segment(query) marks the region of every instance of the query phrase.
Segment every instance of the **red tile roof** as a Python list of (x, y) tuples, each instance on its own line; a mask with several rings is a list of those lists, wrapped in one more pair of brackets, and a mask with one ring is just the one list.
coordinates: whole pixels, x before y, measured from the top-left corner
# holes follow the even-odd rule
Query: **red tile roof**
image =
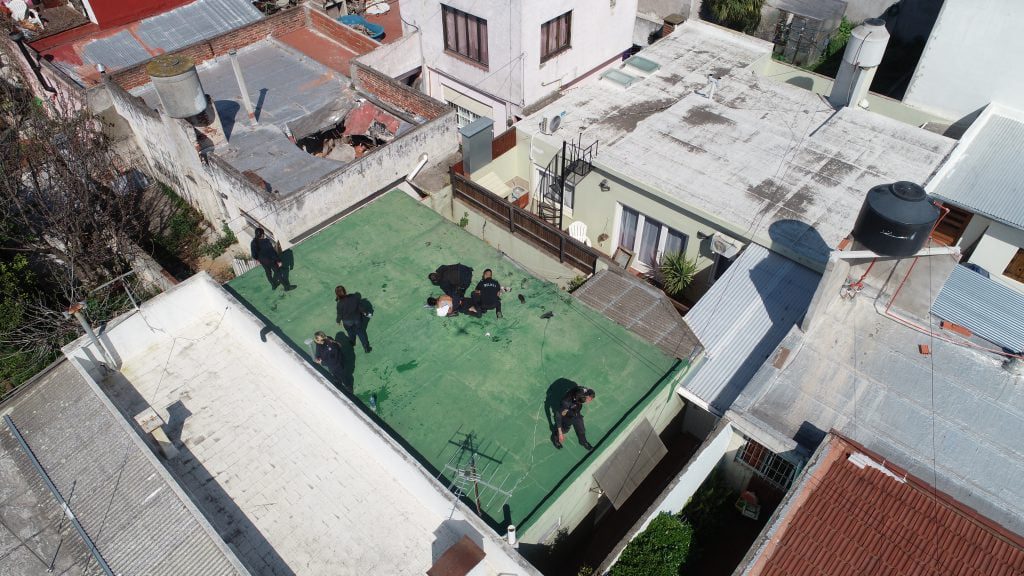
[[(942, 493), (936, 493), (926, 484), (878, 458), (847, 439), (834, 435), (820, 463), (811, 467), (798, 492), (791, 497), (788, 510), (766, 529), (771, 536), (748, 568), (747, 574), (761, 576), (931, 575), (954, 576), (987, 576), (1024, 575), (1024, 539), (999, 527)], [(861, 467), (850, 461), (850, 456), (859, 453), (867, 456), (886, 471), (870, 465)]]

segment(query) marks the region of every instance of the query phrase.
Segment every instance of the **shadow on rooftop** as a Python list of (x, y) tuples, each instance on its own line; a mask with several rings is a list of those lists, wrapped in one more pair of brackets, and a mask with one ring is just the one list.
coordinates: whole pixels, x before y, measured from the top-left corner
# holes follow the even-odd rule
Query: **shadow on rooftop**
[[(169, 414), (164, 430), (178, 451), (178, 458), (169, 461), (162, 456), (153, 440), (138, 427), (133, 417), (150, 405), (121, 373), (111, 373), (103, 382), (109, 391), (108, 395), (121, 413), (180, 485), (218, 533), (252, 574), (277, 574), (285, 576), (294, 576), (295, 573), (217, 481), (195, 456), (190, 447), (182, 443), (181, 435), (185, 421), (193, 414), (180, 399), (165, 408)], [(193, 446), (203, 441), (203, 436), (193, 439)]]
[(238, 103), (231, 100), (217, 100), (214, 105), (221, 122), (226, 140), (230, 141), (240, 107)]
[(791, 219), (784, 219), (773, 222), (769, 227), (769, 235), (773, 248), (782, 247), (819, 262), (826, 263), (832, 248), (825, 242), (816, 228), (804, 222)]

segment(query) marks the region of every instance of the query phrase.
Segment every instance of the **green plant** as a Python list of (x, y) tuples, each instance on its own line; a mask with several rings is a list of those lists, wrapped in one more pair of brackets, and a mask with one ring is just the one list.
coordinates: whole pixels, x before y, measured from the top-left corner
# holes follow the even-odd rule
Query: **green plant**
[(649, 526), (626, 546), (619, 559), (610, 571), (610, 576), (676, 576), (688, 555), (693, 534), (693, 528), (686, 522), (671, 514), (661, 513), (653, 519)]
[(459, 227), (464, 229), (468, 226), (469, 222), (468, 212), (464, 212), (463, 216), (460, 219), (458, 223)]
[(725, 530), (729, 522), (734, 516), (734, 504), (739, 494), (726, 484), (716, 469), (708, 477), (690, 499), (680, 513), (681, 518), (693, 526), (699, 541), (706, 543)]
[(566, 290), (571, 293), (583, 285), (587, 280), (587, 278), (581, 275), (577, 275), (569, 281)]
[(680, 296), (692, 282), (697, 268), (696, 260), (687, 259), (682, 252), (671, 252), (663, 255), (655, 273), (655, 278), (657, 282), (668, 295), (675, 297)]
[(576, 576), (594, 576), (595, 571), (594, 568), (584, 563), (579, 569)]
[(844, 16), (839, 26), (833, 33), (825, 49), (818, 60), (807, 68), (819, 73), (834, 76), (839, 66), (841, 59), (853, 30), (854, 24)]
[(231, 246), (237, 242), (237, 237), (225, 222), (222, 226), (223, 235), (215, 241), (204, 247), (203, 253), (210, 258), (216, 258), (225, 252), (227, 248)]
[(719, 24), (741, 32), (748, 33), (754, 32), (760, 24), (761, 12), (764, 0), (708, 0), (707, 6), (713, 19)]

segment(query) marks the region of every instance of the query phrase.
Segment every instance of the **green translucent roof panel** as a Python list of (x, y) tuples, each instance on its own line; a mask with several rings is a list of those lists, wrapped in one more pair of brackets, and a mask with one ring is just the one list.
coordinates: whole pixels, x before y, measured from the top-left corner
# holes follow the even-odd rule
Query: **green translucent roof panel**
[(649, 74), (654, 72), (660, 68), (660, 64), (641, 56), (635, 55), (626, 60), (625, 64)]
[(601, 78), (608, 80), (623, 87), (628, 87), (635, 82), (638, 81), (638, 78), (616, 69), (609, 69), (601, 74)]
[[(228, 287), (296, 349), (309, 356), (305, 342), (316, 330), (337, 333), (333, 287), (339, 283), (369, 300), (374, 312), (367, 329), (373, 350), (370, 354), (343, 345), (346, 365), (351, 366), (356, 400), (366, 406), (372, 393), (377, 400), (377, 417), (423, 464), (449, 484), (454, 473), (445, 469), (450, 462), (457, 468), (469, 468), (467, 453), (460, 448), (470, 433), (477, 453), (476, 464), (482, 479), (511, 492), (506, 516), (505, 498), (481, 484), (484, 518), (501, 530), (509, 520), (524, 530), (583, 467), (578, 465), (588, 456), (571, 432), (562, 451), (551, 445), (548, 406), (558, 402), (569, 379), (597, 390), (597, 398), (585, 408), (587, 435), (599, 451), (623, 430), (629, 414), (655, 393), (667, 390), (675, 361), (546, 281), (535, 278), (493, 248), (399, 191), (392, 191), (291, 249), (293, 292), (271, 291), (261, 267), (233, 280)], [(477, 279), (485, 268), (493, 268), (495, 278), (513, 291), (503, 297), (504, 316), (438, 318), (423, 306), (426, 297), (439, 292), (425, 277), (439, 265), (458, 262), (471, 266)], [(554, 314), (549, 320), (540, 318), (546, 311)]]

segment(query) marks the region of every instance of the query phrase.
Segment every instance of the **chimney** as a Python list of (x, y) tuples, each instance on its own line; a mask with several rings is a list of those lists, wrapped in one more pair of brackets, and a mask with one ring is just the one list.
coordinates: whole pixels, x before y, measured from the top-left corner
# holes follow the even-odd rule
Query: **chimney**
[(257, 122), (253, 107), (251, 102), (249, 96), (242, 72), (237, 57), (236, 51), (232, 49), (229, 53), (232, 66), (241, 94), (245, 106), (251, 123), (255, 125)]
[(682, 24), (685, 20), (685, 17), (678, 13), (668, 14), (664, 19), (660, 37), (665, 37), (672, 33), (678, 25)]
[(873, 18), (867, 20), (852, 31), (844, 53), (843, 58), (829, 97), (830, 103), (838, 108), (853, 105), (859, 105), (867, 94), (878, 66), (881, 62), (890, 36), (886, 29), (884, 20)]
[(493, 121), (486, 117), (481, 117), (460, 129), (462, 140), (462, 147), (464, 171), (467, 176), (471, 176), (476, 171), (490, 163), (492, 159)]

